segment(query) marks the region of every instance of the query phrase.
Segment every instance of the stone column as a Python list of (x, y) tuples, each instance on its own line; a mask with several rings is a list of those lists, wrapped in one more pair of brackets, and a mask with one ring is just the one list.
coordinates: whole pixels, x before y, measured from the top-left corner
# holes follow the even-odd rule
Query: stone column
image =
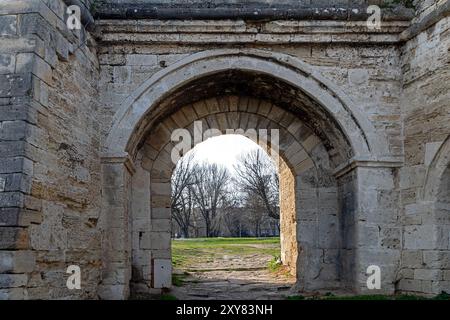
[(127, 154), (120, 155), (110, 155), (102, 157), (102, 175), (103, 181), (101, 225), (102, 227), (102, 235), (103, 267), (102, 280), (99, 286), (99, 296), (103, 299), (126, 299), (129, 295), (129, 285), (131, 277), (131, 221), (130, 217), (131, 185), (131, 177), (134, 172), (134, 168)]
[[(394, 293), (400, 265), (402, 230), (398, 220), (399, 212), (399, 192), (395, 176), (395, 168), (383, 163), (360, 164), (354, 169), (357, 176), (356, 189), (356, 203), (354, 220), (355, 230), (354, 240), (355, 254), (355, 290), (360, 293), (381, 294), (390, 294)], [(368, 275), (366, 274), (367, 268), (372, 265), (377, 266), (381, 269), (381, 288), (369, 290), (367, 286)]]
[(295, 186), (296, 181), (295, 177), (285, 162), (280, 158), (279, 174), (280, 180), (280, 194), (279, 198), (280, 204), (280, 234), (281, 256), (282, 263), (288, 267), (291, 274), (296, 276), (297, 272), (297, 257), (298, 253), (297, 240), (297, 224)]
[[(170, 180), (163, 182), (160, 178), (159, 182), (152, 181), (151, 186), (152, 207), (151, 218), (152, 222), (151, 231), (148, 232), (147, 243), (147, 247), (152, 250), (152, 260), (153, 264), (163, 261), (165, 265), (169, 265), (171, 260), (171, 185)], [(156, 266), (152, 271), (152, 288), (161, 289), (161, 283), (167, 284), (171, 285), (171, 268), (166, 272), (155, 274)]]
[[(40, 39), (36, 33), (38, 15), (42, 26), (44, 26), (45, 16), (41, 12), (47, 9), (43, 2), (18, 0), (16, 1), (2, 1), (0, 8), (0, 28), (1, 32), (0, 61), (0, 250), (0, 300), (9, 299), (26, 299), (30, 296), (27, 287), (36, 268), (36, 255), (32, 248), (30, 238), (30, 225), (42, 223), (42, 200), (33, 194), (34, 165), (38, 160), (37, 152), (32, 152), (37, 146), (41, 147), (39, 138), (30, 134), (42, 131), (38, 122), (38, 109), (48, 107), (48, 89), (51, 82), (52, 72), (47, 54), (44, 60), (40, 54), (45, 49), (51, 53), (52, 48), (44, 48)], [(52, 32), (43, 27), (40, 31)]]
[(144, 169), (140, 159), (136, 163), (136, 173), (132, 178), (132, 202), (131, 206), (132, 210), (131, 218), (132, 228), (132, 276), (131, 295), (150, 294), (152, 269), (151, 261), (152, 257), (151, 250), (147, 247), (145, 242), (146, 236), (151, 229), (152, 224), (151, 215), (150, 176), (150, 172)]
[[(141, 247), (151, 250), (152, 260), (152, 288), (160, 292), (160, 288), (166, 288), (171, 286), (171, 213), (171, 178), (175, 165), (172, 161), (171, 156), (171, 145), (167, 145), (164, 152), (161, 152), (158, 157), (153, 163), (150, 175), (151, 177), (150, 189), (151, 195), (151, 229), (144, 234), (141, 243)], [(163, 141), (169, 141), (171, 137), (167, 136)]]
[(335, 289), (341, 287), (340, 278), (340, 270), (341, 266), (340, 251), (340, 235), (338, 209), (338, 199), (337, 188), (333, 186), (320, 186), (316, 180), (313, 170), (310, 170), (296, 177), (297, 221), (298, 256), (297, 263), (297, 272), (299, 288), (306, 291), (322, 289)]
[(298, 244), (297, 269), (297, 280), (298, 286), (301, 291), (307, 291), (317, 288), (317, 282), (315, 281), (320, 271), (320, 259), (321, 253), (318, 248), (318, 196), (316, 190), (316, 186), (310, 180), (307, 174), (296, 176), (297, 222), (297, 240)]

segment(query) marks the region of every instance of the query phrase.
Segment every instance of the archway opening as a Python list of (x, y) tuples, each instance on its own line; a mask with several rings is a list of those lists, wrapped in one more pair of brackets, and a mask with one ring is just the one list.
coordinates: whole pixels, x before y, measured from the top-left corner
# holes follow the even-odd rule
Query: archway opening
[[(355, 157), (366, 157), (371, 151), (367, 136), (371, 128), (345, 98), (325, 84), (298, 62), (292, 61), (289, 57), (269, 59), (256, 53), (248, 56), (230, 51), (229, 55), (213, 57), (214, 63), (208, 59), (190, 60), (152, 78), (129, 100), (133, 102), (116, 116), (113, 132), (108, 139), (111, 150), (125, 150), (134, 161), (130, 189), (124, 180), (124, 193), (131, 192), (133, 200), (129, 209), (125, 203), (120, 207), (123, 221), (131, 221), (132, 245), (120, 252), (120, 259), (131, 251), (131, 288), (144, 291), (172, 286), (169, 277), (161, 276), (161, 270), (171, 269), (171, 178), (176, 162), (172, 160), (173, 151), (180, 151), (172, 134), (179, 129), (187, 130), (193, 138), (188, 145), (195, 145), (196, 135), (203, 138), (210, 129), (223, 135), (229, 131), (254, 129), (269, 132), (276, 129), (279, 139), (278, 147), (285, 169), (294, 175), (287, 185), (294, 185), (295, 215), (286, 225), (295, 229), (297, 253), (283, 259), (291, 260), (300, 290), (347, 288), (358, 288), (362, 282), (358, 276), (363, 266), (354, 262), (358, 253), (356, 226), (359, 222), (355, 218), (359, 210), (357, 192), (362, 187), (357, 178), (360, 172), (366, 173), (378, 170), (356, 170), (350, 165)], [(105, 167), (110, 172), (116, 168), (114, 156)], [(109, 250), (114, 259), (119, 253)], [(291, 201), (286, 207), (293, 206)]]
[[(285, 296), (290, 288), (295, 282), (296, 231), (295, 224), (295, 181), (292, 173), (282, 160), (278, 161), (278, 154), (269, 155), (265, 149), (267, 142), (260, 138), (261, 146), (243, 135), (227, 134), (210, 138), (198, 144), (178, 161), (171, 178), (172, 242), (172, 255), (174, 292), (179, 298), (194, 299), (201, 297), (221, 299), (230, 299), (249, 298), (250, 292), (253, 300), (266, 297)], [(280, 190), (284, 199), (284, 207), (280, 207)], [(280, 231), (283, 236), (280, 243)], [(283, 227), (279, 228), (282, 220)]]
[[(438, 258), (435, 260), (430, 262), (427, 267), (429, 267), (434, 273), (439, 274), (442, 270), (449, 269), (450, 265), (448, 257), (450, 257), (450, 163), (444, 171), (440, 180), (439, 187), (436, 197), (434, 212), (434, 226), (435, 242), (434, 247), (437, 249), (429, 251), (429, 255)], [(444, 292), (450, 292), (450, 285), (449, 281), (445, 281), (445, 277), (443, 278), (436, 278), (436, 280), (433, 284), (433, 293), (438, 294)]]
[[(183, 106), (160, 120), (148, 132), (138, 151), (136, 167), (139, 172), (132, 177), (138, 181), (147, 176), (149, 208), (141, 209), (136, 201), (131, 213), (147, 211), (149, 216), (146, 223), (151, 227), (146, 229), (140, 219), (131, 219), (136, 222), (132, 227), (135, 239), (133, 253), (135, 276), (132, 280), (139, 284), (147, 280), (152, 289), (172, 286), (170, 267), (172, 255), (171, 248), (171, 231), (172, 175), (179, 157), (183, 155), (197, 143), (217, 135), (234, 133), (263, 138), (257, 141), (275, 149), (279, 156), (279, 172), (287, 178), (280, 179), (281, 193), (280, 209), (291, 213), (280, 221), (281, 239), (281, 259), (296, 279), (300, 290), (313, 290), (317, 288), (335, 288), (353, 286), (351, 281), (355, 246), (351, 238), (342, 239), (343, 229), (351, 230), (353, 226), (351, 215), (354, 208), (347, 200), (349, 207), (340, 206), (339, 184), (333, 173), (335, 167), (333, 163), (342, 156), (341, 152), (329, 154), (331, 149), (298, 116), (268, 101), (249, 96), (227, 95), (212, 97)], [(350, 195), (349, 201), (353, 201), (355, 174), (344, 174), (339, 178)], [(149, 279), (141, 278), (143, 256), (147, 254), (151, 260)], [(344, 210), (348, 218), (342, 217)]]

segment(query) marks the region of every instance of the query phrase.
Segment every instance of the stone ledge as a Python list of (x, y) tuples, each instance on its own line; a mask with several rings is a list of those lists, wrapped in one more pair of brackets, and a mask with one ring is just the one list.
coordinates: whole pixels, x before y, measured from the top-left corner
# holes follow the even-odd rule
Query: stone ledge
[(384, 160), (357, 159), (353, 159), (348, 162), (336, 168), (333, 174), (336, 178), (338, 178), (348, 173), (354, 169), (359, 167), (374, 168), (398, 168), (403, 166), (404, 162), (399, 160), (394, 159)]
[[(140, 3), (132, 3), (132, 1), (123, 3), (100, 3), (95, 13), (95, 18), (102, 19), (206, 19), (214, 20), (223, 19), (267, 20), (286, 19), (315, 20), (366, 20), (369, 16), (366, 11), (368, 5), (331, 5), (327, 6), (313, 5), (307, 5), (294, 1), (283, 4), (252, 3), (240, 4), (217, 4), (215, 5), (210, 3), (206, 6), (198, 3), (183, 3), (169, 4), (152, 2)], [(414, 17), (414, 13), (412, 9), (408, 9), (402, 6), (387, 8), (382, 8), (382, 16), (383, 20), (405, 20), (409, 21)]]
[(364, 43), (395, 43), (399, 41), (399, 35), (410, 26), (410, 21), (395, 21), (383, 22), (380, 30), (368, 30), (365, 21), (325, 21), (317, 20), (311, 21), (289, 20), (279, 20), (267, 22), (251, 23), (241, 20), (194, 20), (98, 20), (97, 25), (99, 30), (100, 40), (104, 43), (134, 43), (208, 43), (264, 43), (273, 44), (296, 43), (351, 43), (355, 42)]
[(410, 26), (410, 22), (402, 20), (386, 21), (381, 22), (381, 30), (368, 30), (366, 21), (344, 21), (322, 20), (275, 20), (256, 23), (249, 23), (242, 19), (201, 20), (188, 20), (134, 19), (126, 20), (102, 19), (95, 23), (100, 28), (102, 32), (118, 33), (122, 32), (137, 33), (193, 33), (197, 32), (206, 33), (277, 33), (286, 34), (293, 33), (297, 34), (332, 33), (359, 32), (380, 34), (385, 33), (398, 33), (404, 30)]
[(132, 176), (136, 171), (135, 166), (132, 159), (131, 158), (128, 153), (124, 152), (119, 154), (105, 153), (101, 154), (101, 163), (104, 164), (124, 164), (127, 169), (130, 173)]

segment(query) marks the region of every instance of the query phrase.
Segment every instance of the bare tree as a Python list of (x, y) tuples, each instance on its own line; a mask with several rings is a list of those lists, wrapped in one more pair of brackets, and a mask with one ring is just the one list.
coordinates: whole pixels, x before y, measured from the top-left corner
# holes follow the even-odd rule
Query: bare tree
[(206, 237), (212, 237), (218, 235), (218, 220), (217, 218), (218, 210), (226, 200), (227, 192), (227, 185), (230, 179), (230, 175), (227, 169), (216, 164), (203, 163), (203, 164), (196, 166), (193, 171), (195, 182), (193, 185), (193, 193), (196, 204), (205, 222), (206, 232)]
[(260, 197), (253, 195), (249, 194), (246, 200), (248, 207), (247, 218), (250, 223), (250, 225), (253, 229), (254, 234), (257, 238), (261, 236), (261, 226), (265, 217), (264, 206)]
[(247, 199), (251, 199), (253, 197), (258, 197), (259, 203), (262, 203), (266, 211), (268, 216), (275, 219), (279, 219), (279, 208), (278, 204), (279, 200), (279, 183), (278, 174), (273, 162), (270, 159), (261, 149), (255, 149), (241, 156), (237, 165), (235, 165), (236, 177), (236, 181), (241, 191), (245, 194)]
[(189, 238), (189, 228), (191, 224), (191, 217), (194, 205), (193, 188), (195, 181), (194, 177), (192, 173), (195, 169), (195, 165), (193, 164), (194, 154), (192, 153), (180, 159), (172, 176), (171, 205), (172, 216), (178, 225), (184, 237)]
[(242, 194), (239, 193), (234, 184), (231, 184), (228, 189), (228, 195), (225, 199), (224, 203), (222, 203), (221, 212), (222, 221), (223, 225), (228, 231), (231, 236), (236, 237), (241, 237), (244, 224), (244, 218), (241, 211), (243, 199), (242, 198)]

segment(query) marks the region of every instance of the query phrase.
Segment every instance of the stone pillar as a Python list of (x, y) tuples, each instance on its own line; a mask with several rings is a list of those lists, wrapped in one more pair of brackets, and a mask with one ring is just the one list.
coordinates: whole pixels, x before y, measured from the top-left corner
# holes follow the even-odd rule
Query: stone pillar
[(99, 296), (103, 299), (126, 299), (129, 295), (129, 285), (131, 277), (131, 225), (130, 212), (131, 190), (131, 178), (134, 172), (134, 168), (128, 156), (124, 155), (118, 155), (106, 156), (102, 158), (102, 173), (103, 183), (101, 224), (102, 228), (102, 235), (103, 267), (102, 280), (99, 286)]
[[(395, 283), (399, 272), (402, 241), (402, 229), (398, 222), (399, 194), (397, 183), (395, 179), (395, 168), (382, 164), (373, 163), (369, 165), (359, 165), (354, 169), (357, 177), (356, 188), (356, 199), (354, 221), (355, 229), (354, 240), (355, 252), (355, 290), (360, 293), (377, 294), (393, 294), (395, 290)], [(381, 288), (369, 290), (367, 286), (368, 275), (366, 274), (367, 268), (372, 265), (380, 267), (381, 271)]]
[(282, 159), (280, 159), (279, 175), (280, 183), (280, 231), (281, 259), (284, 265), (288, 266), (289, 270), (292, 275), (296, 275), (298, 249), (297, 244), (297, 218), (296, 213), (295, 182), (295, 177), (290, 169)]
[(308, 174), (296, 176), (297, 221), (297, 238), (298, 246), (297, 269), (297, 283), (300, 290), (305, 291), (316, 289), (317, 283), (316, 279), (320, 272), (320, 261), (321, 253), (318, 247), (318, 197), (316, 187), (309, 179)]
[(150, 172), (143, 168), (140, 159), (136, 164), (136, 173), (132, 178), (132, 202), (131, 206), (132, 210), (131, 218), (132, 230), (132, 272), (131, 295), (149, 294), (150, 293), (152, 268), (151, 261), (152, 257), (150, 248), (146, 244), (145, 240), (147, 235), (151, 229), (152, 224), (151, 217)]
[(42, 220), (42, 200), (33, 195), (33, 187), (34, 165), (37, 160), (36, 152), (32, 152), (40, 140), (30, 134), (39, 132), (37, 109), (47, 107), (48, 97), (48, 86), (51, 81), (51, 70), (48, 59), (41, 58), (38, 53), (44, 49), (35, 32), (35, 21), (39, 11), (45, 9), (45, 4), (37, 1), (16, 0), (18, 1), (2, 1), (0, 8), (0, 28), (1, 32), (0, 61), (0, 300), (9, 299), (26, 299), (29, 295), (26, 288), (36, 267), (36, 254), (31, 250), (30, 229), (31, 224), (39, 224)]
[[(171, 156), (171, 145), (167, 145), (165, 151), (160, 153), (158, 157), (152, 165), (150, 191), (151, 189), (151, 228), (144, 236), (142, 244), (152, 252), (152, 264), (155, 268), (152, 268), (152, 288), (159, 290), (163, 287), (170, 286), (171, 282), (171, 219), (171, 178), (175, 165), (172, 161)], [(158, 265), (165, 265), (165, 268), (157, 268)], [(170, 140), (169, 136), (166, 136), (165, 141)]]
[(339, 215), (340, 239), (341, 248), (340, 253), (341, 262), (340, 263), (341, 268), (340, 275), (340, 279), (342, 283), (342, 289), (355, 290), (355, 254), (356, 250), (355, 235), (357, 200), (357, 175), (355, 170), (353, 170), (337, 177), (338, 187), (338, 199), (339, 207), (338, 211)]
[[(156, 182), (152, 181), (151, 186), (152, 207), (151, 218), (152, 222), (151, 229), (148, 233), (148, 246), (152, 252), (152, 258), (154, 262), (156, 259), (160, 260), (171, 261), (171, 185), (170, 180), (164, 182)], [(153, 272), (152, 277), (152, 287), (157, 288), (155, 275)], [(171, 279), (166, 279), (165, 283), (171, 283)], [(171, 277), (171, 274), (165, 274), (166, 277)]]
[(300, 289), (307, 291), (323, 289), (335, 289), (341, 287), (340, 278), (341, 265), (340, 250), (340, 235), (338, 211), (338, 199), (337, 188), (332, 186), (320, 186), (314, 174), (314, 168), (297, 176), (296, 188), (297, 210), (297, 230), (298, 248), (297, 271), (298, 284)]

